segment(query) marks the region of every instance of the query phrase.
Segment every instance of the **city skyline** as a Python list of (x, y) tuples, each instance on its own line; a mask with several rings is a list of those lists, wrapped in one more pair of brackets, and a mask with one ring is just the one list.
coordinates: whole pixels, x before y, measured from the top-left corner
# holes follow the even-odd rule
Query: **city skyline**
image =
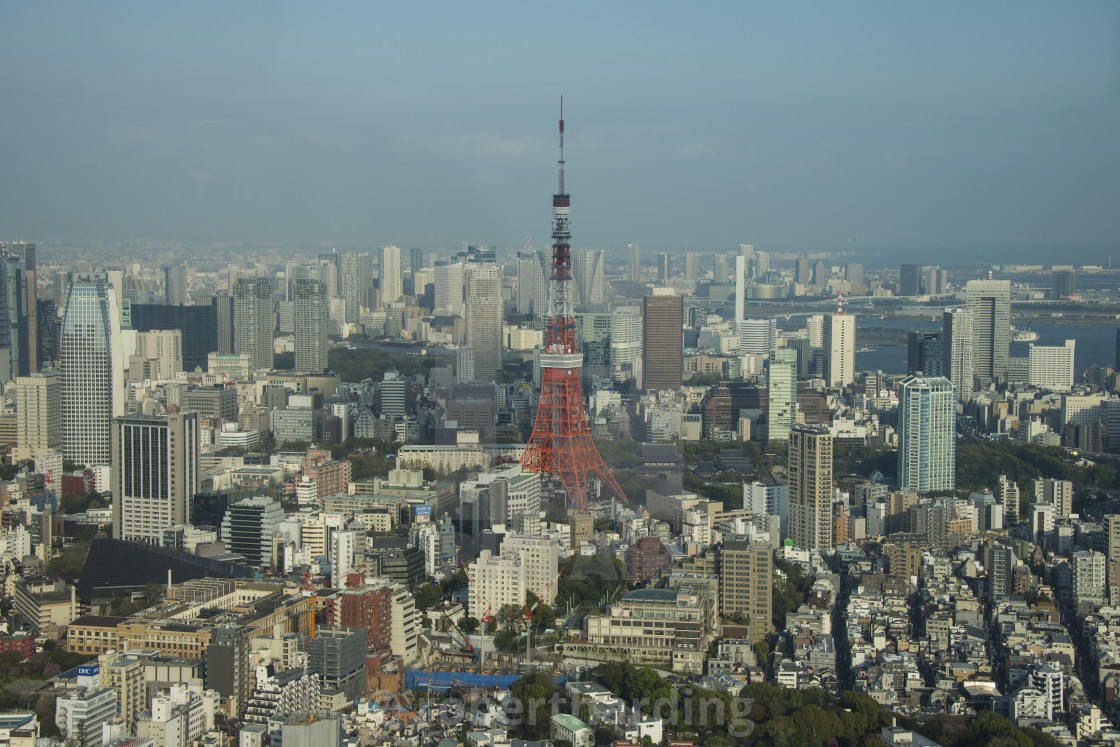
[[(231, 10), (213, 24), (216, 8), (145, 8), (143, 13), (14, 6), (1, 12), (4, 68), (25, 73), (5, 86), (9, 104), (24, 114), (0, 124), (0, 133), (15, 143), (0, 201), (0, 223), (8, 234), (48, 244), (61, 240), (247, 241), (431, 248), (477, 239), (512, 248), (532, 234), (543, 245), (549, 216), (532, 197), (549, 175), (550, 127), (560, 93), (567, 98), (572, 181), (580, 195), (577, 246), (623, 253), (630, 242), (644, 246), (647, 262), (661, 252), (724, 251), (745, 240), (767, 251), (852, 251), (889, 261), (937, 249), (946, 264), (967, 259), (1041, 261), (1053, 253), (1078, 263), (1105, 263), (1116, 248), (1117, 120), (1112, 36), (1120, 10), (1106, 3), (1058, 9), (1034, 3), (976, 8), (964, 26), (950, 8), (815, 7), (811, 24), (804, 9), (694, 8), (685, 20), (660, 5), (636, 15), (628, 5), (605, 9), (576, 4), (563, 24), (535, 9), (520, 9), (496, 25), (486, 14), (449, 8), (433, 22), (401, 7), (374, 12), (352, 5), (317, 12)], [(537, 51), (542, 44), (586, 51), (560, 66)], [(369, 46), (360, 33), (377, 27), (404, 29)], [(300, 40), (329, 31), (337, 43), (306, 46)], [(195, 40), (205, 35), (212, 52), (201, 56)], [(146, 65), (133, 66), (127, 48), (143, 56)]]

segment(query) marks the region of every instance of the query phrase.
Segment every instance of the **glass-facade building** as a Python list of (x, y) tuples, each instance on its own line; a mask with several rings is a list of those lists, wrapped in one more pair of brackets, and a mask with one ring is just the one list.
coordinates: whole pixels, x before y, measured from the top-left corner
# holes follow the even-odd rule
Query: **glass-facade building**
[(952, 383), (944, 376), (932, 377), (910, 376), (899, 385), (898, 448), (898, 486), (900, 490), (925, 491), (955, 490), (955, 433), (956, 399)]

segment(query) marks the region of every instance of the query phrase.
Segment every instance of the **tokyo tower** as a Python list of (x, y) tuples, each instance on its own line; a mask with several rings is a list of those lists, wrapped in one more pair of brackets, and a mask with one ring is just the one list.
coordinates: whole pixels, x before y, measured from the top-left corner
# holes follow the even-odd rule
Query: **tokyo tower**
[(559, 122), (560, 146), (558, 192), (553, 197), (552, 258), (549, 282), (549, 306), (544, 347), (541, 353), (542, 383), (533, 433), (519, 463), (525, 471), (548, 473), (563, 484), (568, 497), (568, 505), (583, 514), (587, 513), (587, 484), (589, 476), (594, 475), (607, 484), (618, 497), (625, 501), (626, 497), (600, 455), (592, 439), (582, 397), (579, 372), (583, 355), (577, 350), (576, 329), (573, 307), (573, 280), (571, 263), (569, 218), (570, 198), (564, 188), (564, 118), (561, 98), (561, 116)]

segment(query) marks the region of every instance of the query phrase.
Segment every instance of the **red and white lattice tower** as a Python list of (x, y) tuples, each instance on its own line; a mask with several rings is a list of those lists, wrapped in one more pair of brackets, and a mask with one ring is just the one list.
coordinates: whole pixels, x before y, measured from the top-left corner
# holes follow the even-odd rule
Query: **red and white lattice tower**
[(577, 348), (576, 327), (573, 306), (574, 285), (571, 262), (569, 216), (570, 200), (564, 185), (564, 120), (561, 98), (559, 178), (558, 193), (553, 196), (552, 257), (549, 283), (549, 307), (544, 347), (540, 354), (542, 373), (541, 391), (532, 435), (519, 463), (525, 471), (548, 473), (563, 484), (568, 497), (568, 506), (587, 514), (587, 483), (590, 476), (595, 475), (625, 502), (626, 497), (600, 455), (591, 436), (581, 390), (579, 370), (582, 364), (582, 355)]

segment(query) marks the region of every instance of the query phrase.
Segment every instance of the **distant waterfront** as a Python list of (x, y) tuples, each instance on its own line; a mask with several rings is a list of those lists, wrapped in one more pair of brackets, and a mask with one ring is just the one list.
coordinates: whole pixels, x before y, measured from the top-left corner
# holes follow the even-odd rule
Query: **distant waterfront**
[[(1079, 371), (1097, 365), (1113, 366), (1115, 358), (1116, 327), (1093, 325), (1071, 325), (1035, 324), (1030, 327), (1040, 335), (1036, 345), (1062, 345), (1068, 339), (1076, 339), (1075, 354), (1075, 366)], [(874, 352), (857, 353), (855, 364), (856, 370), (880, 370), (885, 374), (906, 374), (907, 348), (900, 346), (875, 346)], [(858, 331), (860, 327), (875, 327), (912, 330), (940, 330), (940, 323), (924, 319), (893, 319), (883, 320), (876, 317), (857, 317), (856, 347), (861, 347)], [(1010, 354), (1014, 357), (1027, 357), (1030, 343), (1018, 343), (1012, 342)]]

